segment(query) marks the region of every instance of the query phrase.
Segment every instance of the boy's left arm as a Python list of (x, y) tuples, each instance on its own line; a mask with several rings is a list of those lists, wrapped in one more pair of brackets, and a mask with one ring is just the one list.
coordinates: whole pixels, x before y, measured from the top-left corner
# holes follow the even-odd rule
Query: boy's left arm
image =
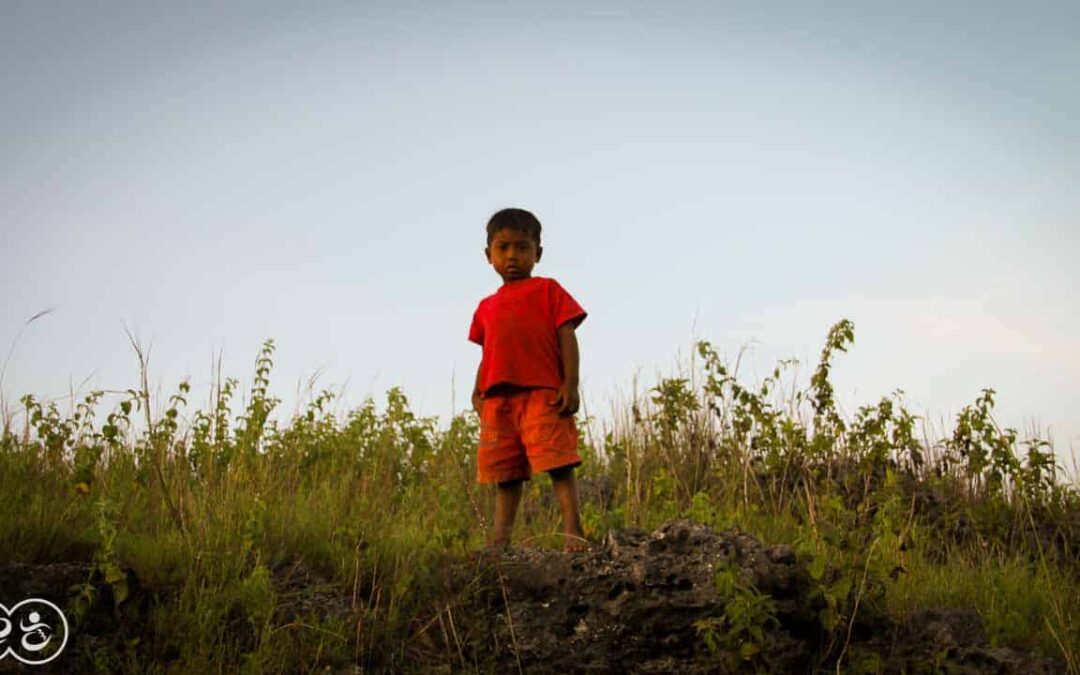
[(578, 411), (580, 401), (578, 389), (579, 385), (579, 350), (573, 321), (569, 321), (558, 327), (557, 334), (562, 359), (563, 371), (563, 382), (558, 391), (557, 399), (552, 404), (559, 406), (559, 415), (573, 415)]

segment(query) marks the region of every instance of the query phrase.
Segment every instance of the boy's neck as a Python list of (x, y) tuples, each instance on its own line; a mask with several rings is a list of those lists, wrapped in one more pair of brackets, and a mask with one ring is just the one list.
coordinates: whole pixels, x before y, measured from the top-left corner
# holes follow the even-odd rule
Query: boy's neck
[(508, 281), (504, 280), (502, 286), (505, 287), (514, 284), (516, 284), (533, 279), (531, 276), (514, 279)]

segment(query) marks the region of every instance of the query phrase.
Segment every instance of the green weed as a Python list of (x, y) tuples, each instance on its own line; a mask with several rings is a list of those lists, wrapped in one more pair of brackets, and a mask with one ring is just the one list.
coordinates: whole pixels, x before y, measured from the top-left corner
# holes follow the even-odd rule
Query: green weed
[[(93, 391), (64, 416), (54, 404), (23, 396), (21, 431), (5, 421), (0, 445), (0, 546), (21, 562), (85, 561), (95, 572), (72, 592), (70, 607), (79, 618), (100, 610), (106, 592), (118, 621), (145, 627), (108, 646), (79, 645), (88, 670), (138, 672), (147, 659), (164, 669), (182, 664), (186, 672), (248, 671), (309, 672), (352, 662), (367, 670), (418, 670), (435, 655), (413, 639), (424, 632), (416, 617), (444, 615), (441, 572), (448, 557), (461, 558), (484, 544), (493, 493), (475, 482), (477, 416), (468, 410), (445, 423), (415, 414), (400, 388), (343, 413), (334, 413), (334, 394), (319, 391), (299, 414), (283, 423), (270, 418), (280, 402), (269, 393), (275, 343), (266, 341), (258, 354), (245, 409), (234, 413), (240, 380), (220, 375), (204, 408), (191, 410), (186, 381), (167, 397), (156, 420), (144, 371), (140, 387), (116, 395)], [(876, 655), (852, 646), (851, 636), (863, 623), (937, 606), (973, 606), (983, 615), (990, 640), (1060, 658), (1076, 673), (1080, 633), (1080, 496), (1058, 468), (1049, 442), (1000, 428), (993, 418), (994, 392), (987, 388), (959, 414), (952, 432), (931, 442), (923, 420), (907, 411), (900, 391), (842, 418), (829, 377), (835, 359), (855, 341), (852, 322), (842, 321), (831, 328), (808, 387), (785, 393), (782, 383), (795, 361), (782, 361), (761, 383), (746, 384), (707, 341), (696, 345), (697, 371), (661, 379), (602, 425), (587, 419), (579, 439), (582, 522), (593, 538), (622, 527), (650, 528), (683, 515), (718, 528), (738, 527), (766, 541), (792, 544), (813, 587), (820, 634), (818, 665), (874, 673)], [(723, 616), (700, 617), (696, 625), (704, 647), (733, 659), (729, 667), (760, 668), (765, 635), (776, 624), (770, 600), (722, 569), (716, 587), (728, 601)], [(558, 511), (543, 480), (534, 480), (527, 491), (516, 535), (534, 546), (558, 546)], [(297, 568), (340, 600), (336, 609), (301, 603), (282, 570)], [(465, 664), (466, 646), (448, 638), (440, 663)]]

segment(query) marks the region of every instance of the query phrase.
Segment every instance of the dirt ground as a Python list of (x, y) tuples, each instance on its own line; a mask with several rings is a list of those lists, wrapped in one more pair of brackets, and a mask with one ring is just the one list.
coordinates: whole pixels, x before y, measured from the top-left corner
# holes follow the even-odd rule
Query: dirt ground
[[(639, 530), (615, 531), (589, 552), (574, 554), (543, 550), (517, 550), (498, 557), (478, 558), (475, 568), (462, 570), (460, 580), (466, 584), (477, 571), (493, 579), (492, 590), (469, 598), (455, 617), (470, 629), (469, 617), (493, 617), (484, 627), (491, 636), (484, 651), (463, 654), (454, 669), (468, 670), (493, 664), (495, 672), (541, 672), (714, 673), (737, 672), (798, 673), (836, 670), (836, 659), (844, 652), (843, 672), (925, 673), (1065, 673), (1063, 665), (989, 644), (979, 615), (974, 610), (926, 609), (897, 622), (881, 612), (864, 611), (851, 626), (851, 639), (835, 643), (829, 652), (830, 634), (819, 623), (822, 601), (813, 595), (811, 578), (788, 545), (765, 546), (749, 535), (735, 531), (720, 532), (683, 520), (667, 523), (650, 534)], [(726, 606), (741, 594), (760, 609), (742, 624), (749, 627), (724, 635), (738, 620), (719, 624), (720, 642), (712, 651), (695, 623), (704, 617), (724, 617)], [(732, 574), (744, 591), (720, 593), (715, 578), (722, 568)]]
[[(585, 552), (572, 554), (528, 548), (497, 554), (485, 553), (449, 562), (442, 572), (441, 596), (429, 615), (417, 616), (406, 663), (392, 670), (427, 672), (622, 673), (833, 672), (842, 652), (842, 672), (1051, 674), (1066, 672), (1063, 664), (989, 644), (980, 616), (972, 609), (929, 608), (898, 620), (871, 609), (860, 610), (842, 642), (822, 627), (819, 617), (822, 603), (806, 570), (788, 545), (765, 546), (750, 535), (736, 531), (717, 531), (679, 519), (650, 532), (630, 529), (614, 532)], [(98, 605), (72, 633), (72, 653), (32, 672), (81, 672), (79, 655), (138, 636), (151, 602), (162, 602), (132, 579), (124, 615), (115, 614), (106, 586), (101, 587)], [(273, 570), (279, 602), (274, 616), (288, 622), (288, 614), (350, 616), (352, 589), (337, 588), (297, 563)], [(41, 597), (65, 606), (72, 588), (93, 577), (86, 564), (26, 565), (0, 562), (0, 601), (9, 606), (23, 597)], [(0, 672), (24, 672), (9, 658), (0, 660)], [(713, 621), (713, 649), (701, 627), (710, 617)], [(719, 591), (716, 577), (722, 570), (732, 584)], [(391, 670), (388, 665), (366, 663), (363, 672)], [(353, 673), (362, 669), (351, 665), (334, 672)]]

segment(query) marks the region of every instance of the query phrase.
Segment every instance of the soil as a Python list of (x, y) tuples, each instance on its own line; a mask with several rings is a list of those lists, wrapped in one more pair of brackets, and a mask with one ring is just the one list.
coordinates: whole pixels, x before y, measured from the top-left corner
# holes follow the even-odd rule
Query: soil
[[(552, 550), (518, 549), (500, 554), (487, 552), (446, 563), (439, 598), (428, 614), (418, 616), (406, 650), (388, 650), (408, 654), (407, 664), (365, 664), (364, 672), (395, 670), (426, 672), (627, 673), (836, 672), (836, 658), (843, 652), (843, 670), (856, 673), (858, 664), (876, 667), (866, 672), (1045, 674), (1066, 673), (1061, 663), (990, 644), (980, 616), (971, 609), (928, 608), (898, 620), (878, 611), (860, 609), (847, 641), (822, 628), (812, 579), (789, 545), (769, 546), (738, 530), (718, 531), (680, 519), (650, 532), (631, 529), (616, 531), (584, 552), (571, 554)], [(72, 654), (32, 670), (37, 673), (89, 671), (93, 651), (139, 637), (151, 604), (165, 601), (162, 595), (143, 589), (130, 574), (131, 594), (117, 614), (107, 587), (98, 578), (98, 601), (78, 629), (73, 629)], [(338, 587), (298, 563), (273, 568), (272, 575), (279, 599), (274, 621), (288, 622), (291, 615), (348, 616), (352, 610), (352, 590)], [(0, 601), (8, 605), (33, 596), (68, 606), (70, 588), (97, 579), (87, 564), (33, 565), (0, 562)], [(721, 568), (735, 573), (741, 588), (753, 588), (767, 600), (773, 618), (763, 622), (761, 636), (739, 633), (710, 650), (695, 623), (706, 617), (721, 618), (732, 596), (717, 591), (716, 576)], [(12, 658), (0, 659), (0, 672), (24, 672)], [(738, 652), (747, 642), (757, 644), (757, 651)], [(360, 672), (352, 666), (340, 672)]]
[[(481, 632), (469, 623), (470, 617), (489, 616), (486, 626), (491, 638), (480, 651), (461, 653), (455, 669), (493, 666), (494, 672), (541, 672), (714, 673), (737, 672), (802, 673), (836, 669), (836, 660), (843, 652), (845, 671), (864, 663), (870, 672), (899, 673), (1065, 673), (1063, 664), (989, 644), (980, 616), (969, 609), (934, 609), (917, 612), (898, 622), (882, 612), (865, 611), (852, 625), (851, 639), (833, 642), (818, 620), (822, 602), (813, 598), (811, 577), (788, 545), (766, 546), (747, 534), (735, 530), (720, 532), (680, 519), (649, 533), (633, 529), (614, 532), (588, 552), (572, 554), (543, 550), (516, 550), (501, 556), (478, 556), (473, 567), (460, 569), (458, 583), (471, 585), (479, 573), (494, 581), (479, 587), (492, 589), (466, 598), (453, 616), (470, 636)], [(760, 622), (764, 629), (760, 640), (748, 632), (738, 633), (712, 652), (694, 623), (705, 617), (723, 617), (727, 600), (717, 590), (715, 577), (721, 567), (734, 571), (744, 587), (750, 585), (771, 599), (775, 621)], [(761, 649), (744, 658), (738, 651), (745, 642), (753, 642)]]

